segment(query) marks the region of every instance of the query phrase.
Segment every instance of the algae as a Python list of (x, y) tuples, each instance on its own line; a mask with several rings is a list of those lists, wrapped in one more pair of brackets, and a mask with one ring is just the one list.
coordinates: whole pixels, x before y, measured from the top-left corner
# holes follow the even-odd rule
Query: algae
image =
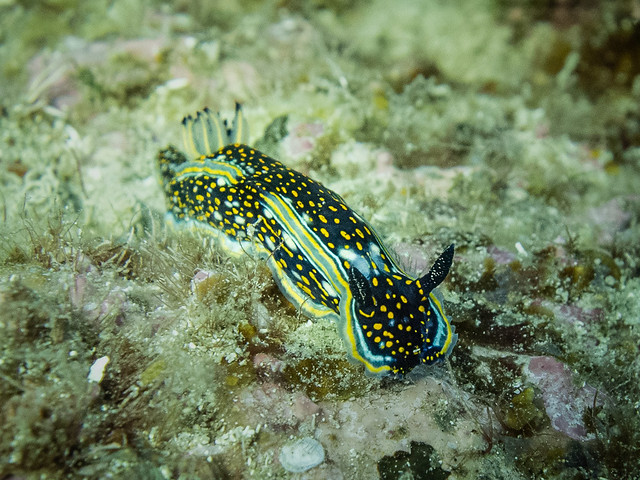
[[(293, 436), (315, 436), (325, 446), (328, 461), (312, 470), (320, 478), (419, 478), (428, 470), (444, 478), (594, 478), (638, 477), (640, 344), (639, 152), (640, 108), (637, 14), (630, 2), (401, 1), (389, 12), (388, 2), (306, 2), (10, 1), (0, 2), (0, 328), (0, 476), (34, 478), (285, 478), (276, 453)], [(202, 107), (231, 111), (234, 100), (243, 102), (255, 145), (332, 188), (369, 221), (412, 272), (425, 269), (446, 244), (457, 243), (453, 269), (443, 287), (445, 309), (460, 338), (446, 369), (418, 369), (408, 378), (382, 381), (364, 376), (361, 367), (348, 363), (336, 327), (328, 321), (304, 319), (281, 295), (262, 261), (230, 258), (202, 234), (168, 228), (155, 165), (158, 150), (179, 141), (179, 120)], [(573, 375), (567, 385), (592, 387), (596, 393), (577, 421), (587, 440), (577, 440), (553, 425), (542, 402), (548, 393), (528, 383), (525, 365), (538, 357), (555, 358)], [(110, 358), (100, 382), (87, 379), (92, 364), (102, 356)], [(416, 432), (415, 425), (432, 425), (430, 432)], [(429, 390), (414, 392), (427, 378)]]

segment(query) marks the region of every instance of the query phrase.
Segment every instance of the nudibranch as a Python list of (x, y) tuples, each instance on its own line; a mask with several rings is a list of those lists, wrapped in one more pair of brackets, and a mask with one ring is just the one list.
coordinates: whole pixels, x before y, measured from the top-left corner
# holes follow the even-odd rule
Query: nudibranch
[(370, 375), (404, 375), (420, 363), (432, 364), (449, 355), (458, 337), (444, 313), (441, 300), (434, 290), (447, 276), (453, 260), (454, 245), (447, 247), (424, 276), (415, 279), (403, 271), (373, 228), (336, 193), (314, 180), (247, 145), (248, 129), (241, 107), (237, 104), (234, 119), (230, 125), (208, 109), (182, 119), (185, 154), (170, 146), (160, 152), (158, 160), (170, 218), (177, 223), (203, 229), (217, 238), (221, 246), (232, 256), (252, 252), (265, 259), (279, 288), (290, 302), (309, 317), (329, 317), (335, 320), (350, 358), (363, 364)]

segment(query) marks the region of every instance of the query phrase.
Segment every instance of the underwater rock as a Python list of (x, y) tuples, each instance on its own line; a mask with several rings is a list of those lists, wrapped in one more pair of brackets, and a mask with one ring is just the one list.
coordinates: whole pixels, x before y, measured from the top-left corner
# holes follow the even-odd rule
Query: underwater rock
[(266, 383), (248, 388), (240, 394), (240, 404), (242, 411), (252, 413), (243, 413), (245, 420), (261, 424), (274, 431), (295, 428), (302, 422), (321, 412), (321, 408), (301, 392), (293, 393), (288, 392), (278, 384), (271, 382)]
[(601, 405), (602, 401), (597, 399), (598, 390), (588, 385), (578, 388), (573, 384), (571, 372), (567, 366), (552, 357), (538, 356), (531, 358), (525, 372), (530, 381), (534, 383), (541, 390), (546, 412), (550, 419), (553, 428), (565, 434), (575, 440), (583, 441), (592, 439), (593, 435), (587, 432), (584, 417), (585, 410), (595, 405)]
[(318, 441), (310, 437), (304, 437), (292, 443), (285, 445), (282, 449), (279, 456), (279, 460), (284, 469), (290, 472), (297, 473), (304, 472), (323, 463), (325, 458), (324, 449)]

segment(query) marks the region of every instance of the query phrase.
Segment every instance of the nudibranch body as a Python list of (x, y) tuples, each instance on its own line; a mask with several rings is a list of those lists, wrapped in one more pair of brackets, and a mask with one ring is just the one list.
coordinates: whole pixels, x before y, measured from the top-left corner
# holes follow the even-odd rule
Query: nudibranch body
[(330, 317), (335, 320), (349, 356), (365, 365), (367, 372), (375, 375), (404, 374), (420, 363), (432, 364), (450, 353), (457, 338), (434, 291), (447, 275), (453, 260), (454, 248), (452, 244), (443, 252), (426, 275), (416, 279), (405, 273), (398, 265), (371, 226), (347, 205), (339, 195), (319, 183), (246, 145), (248, 130), (240, 105), (236, 105), (236, 114), (231, 126), (207, 109), (183, 120), (184, 145), (189, 158), (171, 146), (159, 153), (159, 165), (170, 215), (177, 222), (204, 229), (217, 237), (225, 250), (231, 254), (254, 252), (265, 259), (280, 289), (290, 302), (310, 317)]

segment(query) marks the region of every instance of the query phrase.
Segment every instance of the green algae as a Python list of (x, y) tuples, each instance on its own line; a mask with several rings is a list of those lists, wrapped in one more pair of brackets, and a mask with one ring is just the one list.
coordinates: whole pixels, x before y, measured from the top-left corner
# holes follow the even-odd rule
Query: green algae
[(547, 419), (542, 409), (534, 403), (535, 393), (533, 387), (528, 387), (521, 392), (513, 396), (510, 403), (504, 418), (504, 424), (509, 428), (518, 432), (522, 431), (526, 428), (532, 430), (536, 428), (536, 424)]
[(381, 480), (394, 480), (404, 478), (411, 478), (423, 480), (431, 479), (436, 480), (445, 480), (449, 477), (450, 473), (442, 469), (439, 464), (439, 460), (437, 454), (432, 446), (419, 442), (411, 442), (410, 452), (400, 451), (396, 452), (391, 456), (384, 456), (378, 463), (378, 470)]
[(313, 401), (319, 401), (327, 399), (349, 399), (360, 395), (367, 390), (369, 383), (362, 375), (361, 367), (352, 365), (345, 359), (322, 360), (317, 358), (306, 358), (289, 362), (283, 372), (285, 380), (290, 388), (303, 390)]

